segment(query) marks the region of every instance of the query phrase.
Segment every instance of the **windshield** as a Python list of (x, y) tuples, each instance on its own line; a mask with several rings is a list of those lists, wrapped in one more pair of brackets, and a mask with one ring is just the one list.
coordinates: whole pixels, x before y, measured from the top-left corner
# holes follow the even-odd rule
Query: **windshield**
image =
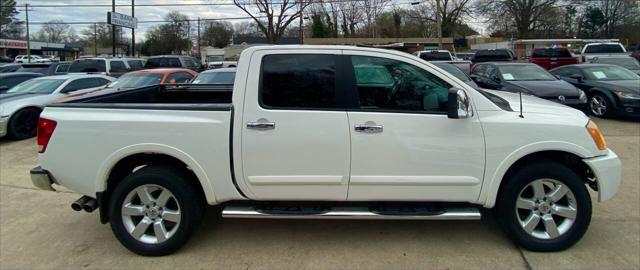
[(219, 62), (224, 61), (224, 57), (221, 55), (210, 55), (208, 56), (207, 57), (207, 62)]
[(459, 79), (465, 82), (471, 81), (470, 80), (470, 78), (456, 66), (448, 63), (436, 63), (435, 65), (449, 73)]
[(586, 75), (587, 79), (592, 80), (604, 81), (617, 80), (640, 80), (640, 76), (628, 70), (618, 66), (598, 66), (594, 67), (584, 67), (583, 69)]
[(636, 60), (632, 58), (628, 57), (630, 58), (598, 58), (596, 62), (599, 63), (618, 65), (631, 70), (639, 70), (640, 68), (640, 63)]
[(109, 88), (132, 88), (148, 86), (153, 85), (160, 84), (164, 75), (162, 74), (158, 74), (130, 73), (122, 76), (115, 81), (108, 85)]
[(235, 76), (235, 72), (205, 72), (207, 73), (202, 73), (200, 74), (194, 79), (192, 83), (195, 84), (233, 84), (234, 82)]
[(69, 68), (68, 72), (72, 73), (75, 72), (105, 72), (106, 70), (106, 65), (104, 60), (98, 59), (84, 59), (80, 60), (77, 60), (73, 62)]
[(62, 84), (67, 80), (64, 79), (38, 79), (26, 81), (17, 85), (10, 89), (7, 93), (23, 93), (44, 94), (48, 94), (52, 93)]
[(587, 45), (586, 50), (585, 48), (585, 53), (623, 53), (624, 51), (621, 45), (617, 44), (599, 44), (597, 45)]
[(505, 81), (546, 81), (557, 80), (557, 78), (552, 75), (538, 66), (536, 65), (511, 65), (507, 66), (499, 66), (502, 77)]
[(480, 50), (482, 51), (477, 51), (474, 56), (474, 59), (511, 59), (511, 55), (505, 50)]
[(420, 58), (427, 61), (439, 61), (443, 60), (445, 61), (452, 60), (450, 55), (449, 52), (430, 51), (428, 52), (421, 52), (420, 54)]

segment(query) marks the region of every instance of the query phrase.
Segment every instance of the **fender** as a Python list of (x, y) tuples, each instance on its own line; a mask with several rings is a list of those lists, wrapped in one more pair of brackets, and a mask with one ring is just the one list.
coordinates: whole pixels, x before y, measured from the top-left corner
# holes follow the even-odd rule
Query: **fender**
[(105, 191), (107, 188), (107, 181), (113, 167), (121, 160), (127, 157), (135, 154), (152, 153), (162, 154), (176, 158), (186, 164), (194, 173), (196, 175), (205, 194), (207, 202), (212, 205), (215, 205), (217, 201), (214, 192), (210, 179), (202, 167), (188, 154), (176, 148), (167, 145), (147, 143), (128, 146), (120, 149), (113, 153), (101, 164), (100, 169), (97, 173), (96, 177), (95, 190), (99, 192)]
[(539, 152), (550, 151), (559, 151), (571, 153), (582, 158), (586, 158), (594, 156), (588, 149), (573, 143), (562, 141), (541, 141), (522, 146), (504, 158), (492, 172), (488, 167), (485, 173), (485, 179), (478, 200), (485, 208), (492, 208), (495, 204), (497, 197), (499, 188), (508, 169), (520, 159), (528, 155)]
[(588, 96), (593, 94), (596, 93), (603, 95), (608, 98), (611, 103), (611, 104), (616, 110), (618, 107), (618, 100), (611, 92), (611, 91), (602, 90), (598, 88), (592, 88), (587, 91), (587, 94)]

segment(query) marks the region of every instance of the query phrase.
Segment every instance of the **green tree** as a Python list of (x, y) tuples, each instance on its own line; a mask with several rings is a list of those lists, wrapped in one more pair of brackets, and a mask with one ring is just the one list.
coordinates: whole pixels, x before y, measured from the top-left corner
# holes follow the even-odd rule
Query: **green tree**
[(606, 21), (605, 17), (601, 9), (597, 7), (587, 7), (584, 15), (582, 20), (583, 30), (582, 35), (591, 38), (600, 37), (601, 28), (605, 25)]
[(211, 46), (219, 48), (223, 48), (230, 44), (230, 41), (234, 33), (234, 29), (232, 24), (228, 22), (223, 22), (215, 21), (207, 24), (205, 28), (202, 36), (202, 40), (205, 45)]
[(23, 36), (24, 27), (23, 26), (23, 22), (16, 18), (17, 14), (19, 13), (16, 8), (16, 0), (0, 0), (0, 37), (4, 38), (15, 39), (21, 39)]
[(322, 15), (318, 14), (315, 14), (311, 16), (312, 20), (312, 37), (315, 38), (324, 38), (328, 37), (327, 28), (324, 23), (322, 19)]

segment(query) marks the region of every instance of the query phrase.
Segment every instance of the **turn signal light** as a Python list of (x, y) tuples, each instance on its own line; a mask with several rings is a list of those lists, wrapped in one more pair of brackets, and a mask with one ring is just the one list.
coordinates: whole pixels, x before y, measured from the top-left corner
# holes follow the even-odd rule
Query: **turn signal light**
[(37, 142), (39, 146), (39, 153), (43, 153), (46, 149), (48, 143), (56, 127), (57, 123), (56, 121), (43, 118), (40, 118), (38, 122), (37, 133)]
[(606, 143), (604, 137), (600, 131), (598, 127), (594, 122), (590, 120), (587, 125), (586, 127), (588, 131), (595, 143), (599, 150), (605, 150), (606, 148)]

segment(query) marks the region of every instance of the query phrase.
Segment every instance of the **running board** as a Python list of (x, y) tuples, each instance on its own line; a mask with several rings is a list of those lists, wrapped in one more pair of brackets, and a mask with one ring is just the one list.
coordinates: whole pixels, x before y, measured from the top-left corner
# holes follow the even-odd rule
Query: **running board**
[(319, 211), (286, 211), (289, 213), (283, 213), (283, 211), (270, 211), (261, 209), (254, 206), (226, 206), (222, 212), (222, 218), (229, 218), (258, 219), (328, 219), (379, 220), (478, 220), (482, 217), (480, 211), (476, 208), (459, 208), (445, 209), (435, 212), (401, 212), (372, 211), (369, 207), (332, 207)]

